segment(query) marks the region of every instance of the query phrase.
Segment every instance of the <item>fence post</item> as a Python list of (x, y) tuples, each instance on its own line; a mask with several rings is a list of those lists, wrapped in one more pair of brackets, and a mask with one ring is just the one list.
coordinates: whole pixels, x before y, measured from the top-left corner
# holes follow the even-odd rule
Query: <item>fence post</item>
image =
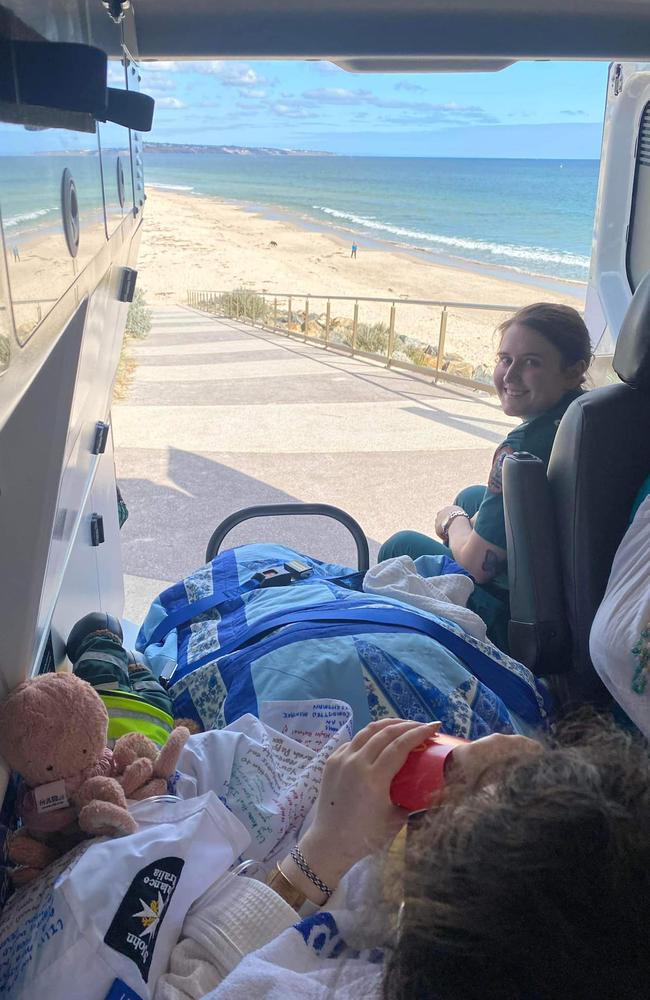
[(329, 342), (330, 323), (331, 303), (328, 297), (326, 305), (325, 334), (325, 349), (327, 349)]
[(436, 363), (436, 375), (433, 382), (437, 382), (438, 378), (438, 373), (444, 360), (444, 353), (447, 319), (447, 306), (443, 306), (441, 313)]
[(389, 328), (387, 354), (387, 362), (386, 367), (390, 367), (394, 347), (395, 325), (395, 303), (392, 303), (390, 311)]
[(288, 314), (287, 329), (287, 333), (290, 334), (289, 326), (291, 325), (292, 321), (292, 297), (288, 295)]
[(358, 301), (355, 301), (353, 316), (352, 343), (352, 356), (354, 356), (356, 348), (358, 325), (358, 312), (359, 310)]
[(304, 331), (303, 329), (304, 335), (303, 341), (306, 342), (308, 334), (309, 310), (309, 296), (305, 300), (305, 308)]

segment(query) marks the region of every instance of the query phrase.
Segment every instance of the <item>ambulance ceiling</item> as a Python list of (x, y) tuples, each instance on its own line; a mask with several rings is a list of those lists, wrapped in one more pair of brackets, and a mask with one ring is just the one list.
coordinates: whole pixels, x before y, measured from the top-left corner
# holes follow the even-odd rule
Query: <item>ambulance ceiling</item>
[(646, 59), (650, 57), (650, 0), (428, 0), (132, 0), (141, 59), (269, 58), (303, 58), (326, 59), (355, 72), (449, 71), (455, 69), (499, 69), (518, 59), (554, 58), (579, 59)]

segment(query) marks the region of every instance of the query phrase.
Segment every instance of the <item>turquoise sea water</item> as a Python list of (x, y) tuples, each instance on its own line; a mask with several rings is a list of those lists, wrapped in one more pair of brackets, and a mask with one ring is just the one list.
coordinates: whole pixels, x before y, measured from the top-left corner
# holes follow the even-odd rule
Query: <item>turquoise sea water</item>
[(364, 237), (391, 241), (435, 253), (545, 275), (583, 281), (587, 280), (599, 164), (595, 161), (385, 158), (244, 157), (227, 155), (150, 154), (146, 162), (147, 182), (260, 205), (279, 207), (309, 219), (347, 229), (362, 242)]
[[(363, 239), (386, 241), (438, 255), (531, 273), (581, 281), (587, 280), (598, 172), (598, 161), (436, 159), (340, 157), (270, 157), (217, 154), (145, 154), (145, 177), (149, 185), (246, 203), (269, 210), (284, 210), (304, 219), (346, 230), (363, 246)], [(59, 209), (55, 199), (41, 197), (34, 168), (42, 175), (47, 157), (0, 157), (0, 194), (6, 237), (20, 239), (26, 231), (56, 223)], [(79, 157), (69, 163), (75, 175), (91, 169), (91, 163)], [(53, 157), (52, 169), (60, 174), (62, 159)]]

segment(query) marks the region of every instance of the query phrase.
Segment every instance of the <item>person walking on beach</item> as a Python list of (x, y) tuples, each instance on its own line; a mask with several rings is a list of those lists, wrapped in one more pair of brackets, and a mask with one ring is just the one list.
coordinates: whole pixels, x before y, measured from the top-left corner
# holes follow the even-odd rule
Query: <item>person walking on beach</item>
[(18, 247), (14, 245), (12, 249), (14, 262), (20, 262), (20, 253)]
[(351, 248), (351, 258), (355, 258), (356, 260), (358, 247), (356, 243), (357, 242), (353, 242)]

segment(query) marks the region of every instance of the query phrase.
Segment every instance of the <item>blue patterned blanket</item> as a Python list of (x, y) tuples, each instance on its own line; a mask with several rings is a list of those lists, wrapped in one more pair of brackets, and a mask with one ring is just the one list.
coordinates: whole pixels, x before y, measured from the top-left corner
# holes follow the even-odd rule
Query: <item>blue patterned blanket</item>
[[(221, 728), (247, 712), (257, 714), (263, 701), (340, 699), (353, 707), (355, 730), (382, 716), (398, 716), (425, 721), (440, 719), (446, 732), (473, 739), (491, 732), (529, 732), (545, 725), (548, 708), (544, 692), (527, 669), (491, 645), (469, 636), (458, 625), (395, 600), (361, 592), (362, 575), (346, 567), (321, 562), (279, 545), (245, 545), (223, 552), (210, 563), (160, 594), (151, 606), (136, 642), (157, 675), (168, 674), (176, 715), (196, 718), (204, 728)], [(297, 558), (311, 567), (311, 574), (286, 586), (261, 588), (255, 574)]]

